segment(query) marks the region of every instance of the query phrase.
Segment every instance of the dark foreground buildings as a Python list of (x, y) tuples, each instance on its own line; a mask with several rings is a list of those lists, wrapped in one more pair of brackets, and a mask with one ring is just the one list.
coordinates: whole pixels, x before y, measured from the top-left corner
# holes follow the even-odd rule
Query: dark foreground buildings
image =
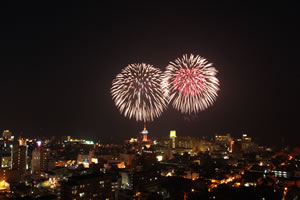
[(92, 174), (91, 174), (76, 176), (69, 178), (68, 181), (63, 181), (61, 184), (61, 189), (60, 193), (61, 199), (66, 200), (83, 200), (98, 199), (109, 200), (114, 199), (112, 191), (111, 177), (108, 175), (101, 173), (94, 173)]

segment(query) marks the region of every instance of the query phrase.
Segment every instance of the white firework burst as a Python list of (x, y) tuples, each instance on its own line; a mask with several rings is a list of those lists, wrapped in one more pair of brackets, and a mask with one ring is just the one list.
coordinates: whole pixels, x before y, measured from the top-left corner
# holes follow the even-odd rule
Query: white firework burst
[(134, 118), (138, 121), (145, 121), (143, 122), (151, 121), (160, 116), (167, 106), (167, 102), (166, 98), (163, 93), (163, 88), (161, 87), (162, 77), (162, 71), (156, 68), (151, 65), (143, 63), (139, 64), (131, 64), (124, 68), (121, 73), (116, 76), (112, 83), (111, 92), (112, 98), (115, 104), (119, 110), (125, 117)]

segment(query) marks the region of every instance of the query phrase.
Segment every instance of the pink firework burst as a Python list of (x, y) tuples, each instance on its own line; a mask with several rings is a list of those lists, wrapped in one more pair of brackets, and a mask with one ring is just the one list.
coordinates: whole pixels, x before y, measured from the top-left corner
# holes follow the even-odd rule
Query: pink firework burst
[(217, 97), (217, 93), (219, 90), (219, 81), (216, 77), (217, 71), (207, 60), (199, 55), (195, 56), (192, 53), (190, 56), (184, 55), (183, 58), (177, 58), (174, 62), (170, 62), (165, 71), (163, 76), (163, 80), (162, 84), (165, 89), (165, 95), (174, 108), (182, 112), (187, 114), (196, 113), (200, 111), (204, 110), (213, 104)]
[(177, 73), (177, 75), (174, 81), (173, 82), (174, 88), (180, 91), (184, 96), (191, 95), (195, 95), (201, 93), (202, 91), (205, 87), (205, 79), (201, 73), (198, 70), (194, 69), (180, 69)]

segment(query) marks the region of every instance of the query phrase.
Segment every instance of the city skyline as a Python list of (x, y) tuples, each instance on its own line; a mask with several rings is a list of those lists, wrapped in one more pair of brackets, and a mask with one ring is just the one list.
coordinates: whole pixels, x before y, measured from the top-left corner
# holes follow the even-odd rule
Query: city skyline
[(213, 106), (195, 116), (185, 116), (169, 107), (160, 117), (147, 124), (150, 136), (159, 137), (168, 134), (170, 130), (176, 130), (180, 136), (212, 137), (216, 134), (231, 133), (235, 138), (245, 133), (263, 142), (279, 144), (284, 137), (286, 143), (295, 144), (299, 137), (295, 132), (295, 120), (290, 119), (296, 111), (295, 92), (298, 87), (293, 68), (297, 63), (293, 59), (297, 51), (292, 41), (297, 41), (296, 18), (292, 5), (282, 6), (281, 13), (276, 5), (251, 4), (235, 5), (203, 5), (202, 9), (192, 5), (164, 5), (124, 6), (111, 4), (106, 6), (83, 4), (53, 6), (41, 3), (32, 7), (10, 4), (2, 8), (1, 33), (2, 50), (1, 59), (1, 85), (2, 97), (0, 102), (2, 113), (0, 120), (0, 130), (9, 129), (18, 134), (22, 133), (27, 136), (70, 135), (76, 137), (88, 137), (105, 141), (122, 141), (127, 138), (134, 137), (143, 129), (143, 123), (123, 117), (114, 105), (109, 91), (114, 77), (128, 64), (145, 62), (153, 65), (161, 70), (165, 70), (167, 63), (184, 54), (199, 54), (217, 66), (219, 72), (217, 76), (221, 84), (218, 98)]

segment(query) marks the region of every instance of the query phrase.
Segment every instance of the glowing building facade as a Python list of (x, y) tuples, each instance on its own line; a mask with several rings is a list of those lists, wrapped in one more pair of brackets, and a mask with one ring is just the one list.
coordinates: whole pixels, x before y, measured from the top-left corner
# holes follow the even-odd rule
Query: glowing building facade
[(176, 131), (175, 130), (171, 130), (170, 133), (171, 145), (174, 150), (175, 147), (176, 133)]
[(11, 169), (14, 170), (18, 170), (22, 172), (20, 173), (25, 173), (25, 172), (27, 168), (27, 157), (28, 147), (25, 142), (21, 139), (20, 138), (19, 143), (17, 143), (12, 146), (11, 155), (12, 164)]
[(139, 137), (139, 151), (140, 153), (147, 149), (149, 149), (151, 145), (150, 144), (151, 142), (149, 138), (148, 137), (148, 133), (149, 133), (147, 129), (146, 128), (146, 123), (144, 126), (144, 129), (140, 132)]
[(49, 164), (50, 150), (42, 147), (41, 147), (32, 151), (32, 153), (31, 168), (32, 172), (40, 172), (48, 170)]

